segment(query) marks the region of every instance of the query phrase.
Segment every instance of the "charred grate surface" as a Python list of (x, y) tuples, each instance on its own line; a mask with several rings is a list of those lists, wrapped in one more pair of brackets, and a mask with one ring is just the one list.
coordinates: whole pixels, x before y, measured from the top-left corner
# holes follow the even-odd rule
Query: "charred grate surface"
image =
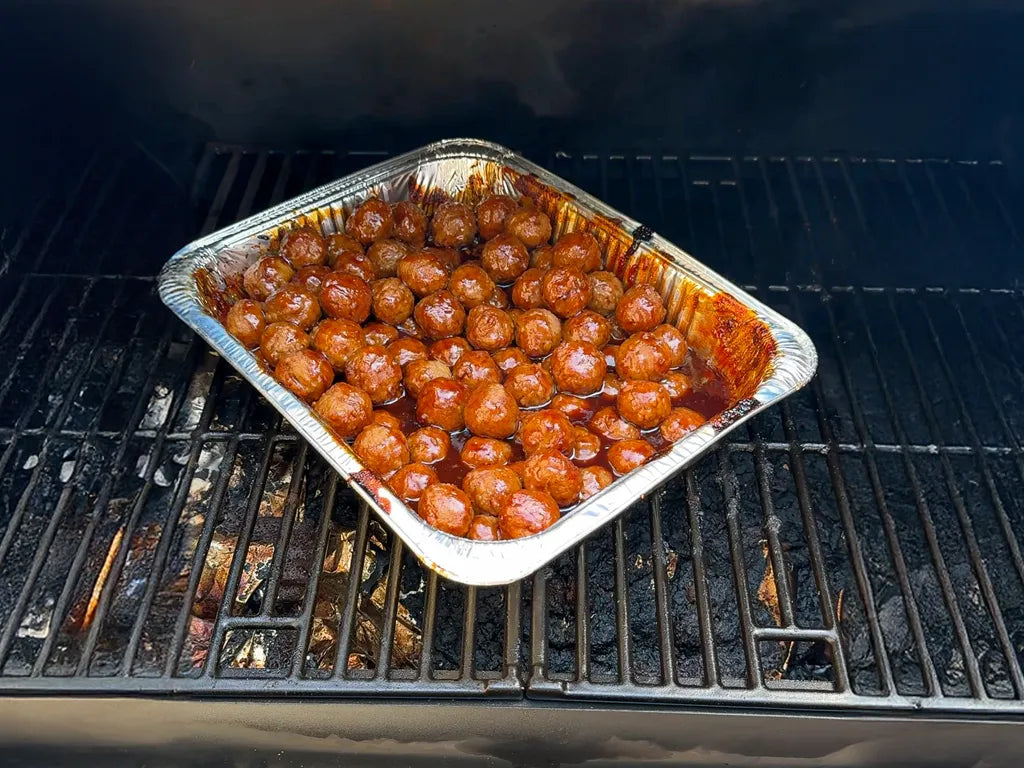
[(0, 547), (0, 689), (9, 692), (158, 692), (396, 696), (446, 695), (1021, 713), (1024, 630), (1024, 401), (1024, 297), (1021, 293), (1020, 195), (1001, 164), (889, 159), (527, 153), (671, 238), (810, 330), (822, 358), (818, 378), (626, 515), (532, 578), (503, 589), (476, 589), (450, 584), (423, 570), (259, 396), (160, 306), (151, 275), (186, 240), (382, 158), (388, 153), (274, 153), (211, 145), (200, 155), (193, 188), (183, 194), (140, 153), (76, 158), (74, 183), (54, 186), (17, 228), (5, 228), (0, 328)]

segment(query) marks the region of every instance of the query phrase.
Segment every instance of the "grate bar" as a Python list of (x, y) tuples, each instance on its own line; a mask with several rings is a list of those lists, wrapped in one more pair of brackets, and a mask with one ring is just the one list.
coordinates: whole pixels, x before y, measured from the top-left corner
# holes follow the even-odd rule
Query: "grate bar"
[(298, 636), (296, 644), (296, 651), (291, 672), (293, 679), (302, 676), (305, 665), (305, 658), (308, 653), (313, 616), (316, 606), (316, 598), (320, 577), (323, 572), (323, 561), (328, 535), (331, 528), (331, 512), (334, 508), (340, 476), (336, 473), (330, 472), (327, 477), (327, 488), (324, 494), (323, 510), (316, 538), (316, 547), (312, 561), (306, 601), (302, 611), (297, 618), (298, 626)]
[(344, 609), (338, 631), (337, 647), (334, 674), (336, 678), (347, 677), (349, 651), (354, 630), (354, 621), (361, 589), (365, 556), (366, 552), (369, 522), (369, 509), (365, 502), (359, 501), (358, 520), (349, 571), (350, 576), (347, 587)]
[(671, 618), (669, 609), (667, 568), (664, 549), (665, 542), (662, 531), (661, 496), (656, 493), (648, 504), (650, 516), (655, 602), (661, 664), (661, 679), (663, 685), (670, 685), (676, 682), (675, 652), (671, 628)]
[[(704, 686), (715, 686), (721, 684), (716, 653), (711, 611), (707, 587), (707, 572), (704, 560), (702, 537), (699, 520), (701, 516), (700, 503), (696, 484), (692, 471), (688, 469), (684, 471), (687, 501), (695, 592), (704, 666)], [(737, 592), (745, 590), (745, 584), (737, 584)]]

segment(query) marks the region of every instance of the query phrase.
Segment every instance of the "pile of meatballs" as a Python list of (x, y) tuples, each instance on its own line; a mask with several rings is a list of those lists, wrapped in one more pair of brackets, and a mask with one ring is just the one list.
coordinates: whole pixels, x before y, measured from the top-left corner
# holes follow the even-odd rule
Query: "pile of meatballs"
[(681, 331), (665, 323), (666, 309), (658, 292), (645, 284), (627, 289), (604, 265), (598, 241), (586, 231), (569, 232), (551, 244), (552, 226), (546, 213), (505, 195), (493, 195), (473, 207), (459, 202), (442, 202), (430, 218), (416, 203), (368, 199), (348, 217), (344, 232), (326, 236), (309, 225), (286, 231), (275, 251), (247, 268), (241, 281), (246, 295), (228, 309), (224, 325), (244, 346), (257, 351), (282, 385), (307, 403), (341, 440), (352, 441), (354, 452), (429, 524), (448, 534), (480, 540), (510, 539), (536, 534), (558, 521), (561, 512), (601, 490), (704, 422), (704, 416), (679, 404), (695, 384), (680, 370), (689, 352)]

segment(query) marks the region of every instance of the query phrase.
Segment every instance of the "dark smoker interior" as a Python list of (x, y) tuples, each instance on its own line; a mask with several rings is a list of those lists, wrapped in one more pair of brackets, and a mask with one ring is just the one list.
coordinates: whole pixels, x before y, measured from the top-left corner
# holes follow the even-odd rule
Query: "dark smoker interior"
[[(1024, 240), (1023, 8), (1008, 2), (706, 0), (481, 3), (171, 2), (87, 2), (6, 3), (0, 9), (4, 117), (0, 126), (0, 578), (0, 735), (10, 765), (374, 765), (745, 764), (916, 765), (1010, 764), (1022, 748), (1024, 621)], [(424, 569), (261, 397), (158, 301), (154, 277), (166, 260), (189, 241), (324, 183), (435, 140), (461, 135), (500, 142), (649, 226), (809, 331), (821, 360), (809, 386), (759, 416), (649, 498), (532, 577), (505, 588), (465, 588)]]

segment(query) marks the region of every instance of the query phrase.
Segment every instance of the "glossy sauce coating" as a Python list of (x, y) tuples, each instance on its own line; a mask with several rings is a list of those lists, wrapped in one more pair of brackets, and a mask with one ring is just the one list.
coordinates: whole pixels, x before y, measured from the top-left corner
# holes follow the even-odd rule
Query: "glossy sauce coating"
[(370, 198), (355, 209), (345, 223), (345, 232), (365, 246), (389, 236), (391, 232), (393, 224), (390, 206), (378, 198)]

